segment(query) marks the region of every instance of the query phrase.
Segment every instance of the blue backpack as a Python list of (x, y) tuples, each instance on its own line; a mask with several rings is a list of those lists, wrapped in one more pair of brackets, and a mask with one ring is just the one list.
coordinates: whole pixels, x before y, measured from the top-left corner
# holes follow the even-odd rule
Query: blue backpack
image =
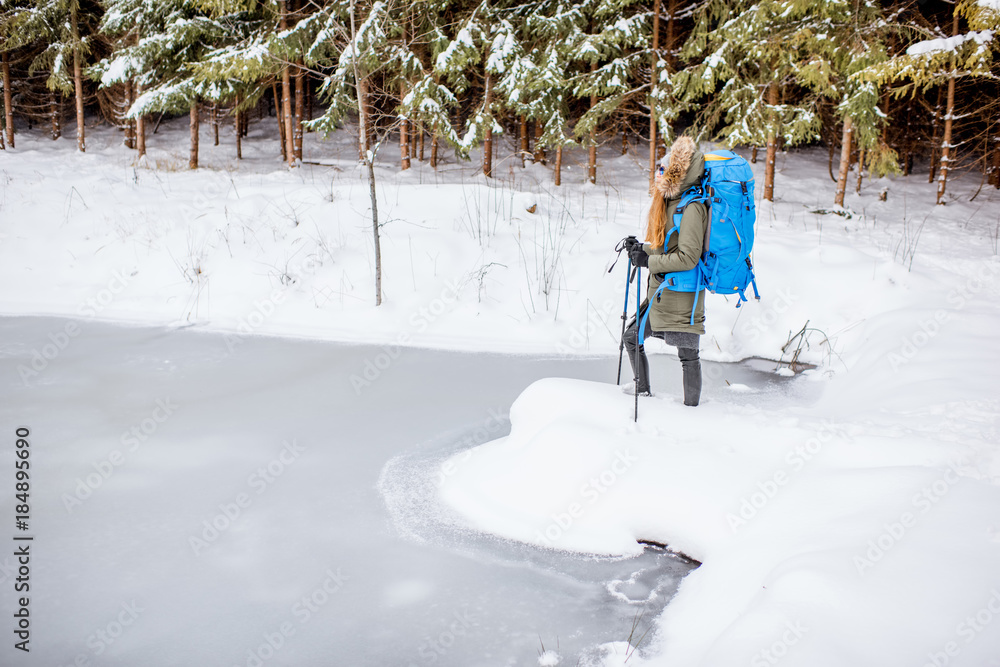
[[(691, 270), (661, 275), (662, 282), (650, 300), (650, 304), (665, 289), (677, 292), (692, 292), (696, 294), (690, 322), (693, 326), (699, 291), (706, 289), (715, 294), (739, 294), (738, 308), (747, 300), (744, 293), (748, 286), (753, 286), (755, 299), (760, 300), (750, 256), (753, 247), (755, 216), (753, 173), (747, 161), (731, 151), (722, 150), (705, 154), (705, 172), (700, 184), (683, 193), (673, 218), (673, 226), (666, 235), (664, 243), (665, 249), (671, 235), (678, 232), (684, 209), (693, 202), (703, 202), (710, 208), (709, 226), (700, 261)], [(652, 306), (646, 308), (639, 327), (640, 346), (644, 339), (645, 324)]]

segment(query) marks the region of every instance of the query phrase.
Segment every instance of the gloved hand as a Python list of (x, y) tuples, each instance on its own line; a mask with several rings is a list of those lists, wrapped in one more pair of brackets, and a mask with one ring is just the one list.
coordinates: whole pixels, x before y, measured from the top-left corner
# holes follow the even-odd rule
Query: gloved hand
[(626, 252), (631, 255), (635, 247), (641, 247), (642, 243), (639, 239), (630, 236), (624, 240), (625, 248)]
[(637, 244), (630, 252), (630, 257), (633, 265), (644, 268), (648, 268), (648, 254), (643, 249), (641, 244)]

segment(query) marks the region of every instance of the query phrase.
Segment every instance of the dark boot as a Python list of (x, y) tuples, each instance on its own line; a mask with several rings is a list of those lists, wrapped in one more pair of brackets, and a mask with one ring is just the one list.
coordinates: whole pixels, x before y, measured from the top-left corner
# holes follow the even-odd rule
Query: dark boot
[[(633, 376), (637, 378), (636, 382), (639, 395), (650, 393), (649, 380), (649, 368), (648, 361), (643, 348), (639, 347), (637, 352), (638, 342), (638, 325), (634, 320), (624, 334), (624, 347), (631, 366), (633, 370)], [(647, 329), (650, 328), (647, 321)]]
[(699, 404), (702, 385), (701, 367), (700, 363), (699, 352), (697, 348), (678, 348), (678, 357), (682, 363), (684, 404), (688, 406), (696, 406)]

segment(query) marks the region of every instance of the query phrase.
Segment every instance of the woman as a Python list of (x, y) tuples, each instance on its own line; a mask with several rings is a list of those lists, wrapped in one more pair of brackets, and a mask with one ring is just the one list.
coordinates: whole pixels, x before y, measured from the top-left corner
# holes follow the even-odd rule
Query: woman
[[(700, 335), (705, 334), (705, 293), (677, 292), (665, 289), (649, 305), (649, 295), (654, 294), (666, 274), (689, 270), (700, 260), (709, 222), (709, 211), (702, 202), (694, 202), (683, 208), (679, 231), (665, 238), (673, 225), (673, 217), (682, 196), (688, 189), (699, 184), (704, 172), (704, 157), (690, 137), (680, 137), (675, 141), (668, 154), (661, 162), (654, 185), (654, 193), (647, 219), (646, 243), (635, 241), (628, 246), (633, 265), (649, 269), (647, 297), (640, 307), (640, 313), (626, 331), (624, 341), (638, 386), (638, 394), (651, 396), (648, 362), (643, 349), (638, 347), (638, 325), (646, 308), (651, 308), (643, 337), (656, 337), (677, 348), (683, 371), (684, 404), (690, 406), (699, 405), (702, 384), (699, 351)], [(634, 384), (624, 389), (631, 394), (637, 389)]]

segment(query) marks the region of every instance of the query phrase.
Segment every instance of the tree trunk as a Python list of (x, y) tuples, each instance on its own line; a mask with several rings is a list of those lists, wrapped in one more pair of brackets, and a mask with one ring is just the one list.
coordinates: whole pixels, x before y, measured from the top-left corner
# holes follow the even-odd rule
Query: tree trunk
[(930, 166), (929, 170), (928, 183), (933, 183), (935, 179), (938, 160), (940, 117), (942, 98), (942, 88), (938, 85), (937, 92), (937, 98), (932, 117), (932, 128), (931, 147)]
[(628, 141), (628, 135), (627, 130), (622, 130), (622, 138), (621, 155), (627, 155), (629, 146)]
[(677, 6), (677, 0), (669, 0), (668, 7), (668, 14), (667, 33), (666, 37), (667, 41), (666, 45), (667, 51), (667, 65), (672, 74), (675, 69), (675, 61), (674, 57), (675, 41), (675, 18)]
[(190, 142), (189, 169), (197, 169), (199, 165), (199, 128), (200, 124), (199, 111), (199, 104), (196, 98), (192, 103), (190, 110)]
[(75, 89), (78, 143), (78, 148), (80, 152), (85, 152), (86, 148), (85, 139), (85, 128), (84, 105), (83, 93), (82, 74), (79, 54), (74, 52), (74, 85)]
[(492, 78), (491, 74), (487, 72), (485, 83), (485, 101), (484, 106), (488, 124), (485, 130), (484, 148), (483, 157), (483, 174), (487, 177), (492, 177), (492, 155), (493, 149), (492, 126), (492, 107), (493, 101)]
[[(129, 147), (133, 149), (137, 148), (138, 136), (137, 119), (131, 115), (128, 119), (129, 125), (129, 130), (132, 144)], [(130, 112), (137, 98), (137, 87), (134, 81), (129, 81), (129, 110)]]
[(402, 170), (408, 170), (411, 166), (409, 144), (409, 120), (405, 118), (401, 120), (399, 135), (400, 141), (401, 167)]
[(942, 204), (944, 195), (946, 191), (947, 180), (950, 169), (950, 165), (952, 149), (951, 143), (952, 137), (952, 117), (954, 106), (954, 93), (955, 81), (952, 77), (948, 84), (947, 107), (944, 126), (944, 135), (941, 147), (941, 155), (939, 165), (938, 187), (936, 199), (936, 204)]
[(210, 119), (212, 124), (213, 136), (213, 146), (219, 146), (219, 133), (218, 110), (218, 106), (216, 102), (213, 102), (210, 111)]
[(419, 143), (419, 151), (418, 158), (422, 163), (425, 159), (425, 137), (426, 133), (424, 127), (421, 122), (418, 129)]
[(996, 137), (993, 142), (997, 143), (992, 152), (993, 156), (991, 177), (992, 183), (996, 189), (1000, 189), (1000, 137)]
[(851, 160), (850, 161), (853, 139), (853, 125), (851, 117), (845, 117), (843, 124), (843, 129), (841, 155), (835, 199), (835, 205), (843, 207), (847, 181)]
[(993, 139), (992, 162), (992, 166), (990, 174), (990, 182), (996, 188), (1000, 189), (1000, 116), (998, 116), (997, 121), (994, 126), (997, 130)]
[[(777, 137), (775, 129), (773, 127), (768, 131), (767, 140), (767, 151), (765, 169), (765, 177), (763, 199), (773, 202), (774, 184), (775, 168), (777, 148)], [(768, 104), (773, 107), (778, 105), (778, 87), (776, 82), (771, 82), (768, 87)], [(775, 114), (771, 112), (772, 120)]]
[[(124, 120), (125, 124), (124, 130), (125, 134), (124, 141), (125, 146), (130, 149), (135, 149), (135, 132), (134, 119), (126, 116)], [(127, 91), (128, 107), (130, 110), (135, 100), (135, 90), (133, 81), (129, 80), (127, 84)]]
[[(289, 167), (295, 167), (295, 153), (293, 131), (293, 120), (292, 97), (290, 69), (287, 65), (282, 68), (282, 104), (285, 133), (285, 151), (286, 161)], [(280, 13), (279, 26), (281, 31), (288, 30), (288, 15), (287, 4), (285, 0), (279, 0), (279, 9)]]
[(756, 164), (758, 159), (758, 147), (753, 144), (751, 152), (751, 157), (750, 161), (752, 164)]
[(370, 198), (372, 206), (372, 219), (374, 243), (375, 265), (375, 273), (376, 306), (380, 306), (382, 302), (382, 275), (379, 228), (377, 206), (376, 183), (373, 164), (366, 156), (366, 161), (370, 191)]
[[(954, 54), (951, 59), (951, 71), (948, 83), (945, 121), (944, 128), (944, 136), (941, 149), (940, 172), (936, 202), (939, 206), (943, 203), (950, 166), (952, 148), (951, 144), (953, 123), (956, 69), (956, 60)], [(953, 9), (953, 28), (952, 37), (957, 36), (959, 27), (959, 14)]]
[(557, 187), (561, 185), (561, 170), (563, 154), (563, 146), (559, 145), (556, 150), (556, 158), (554, 168), (554, 183)]
[(305, 74), (303, 78), (306, 98), (306, 120), (313, 120), (313, 97), (314, 97), (311, 83), (309, 75)]
[(370, 141), (369, 122), (369, 83), (366, 76), (362, 76), (358, 81), (357, 87), (359, 100), (359, 159), (364, 160), (367, 153), (371, 146)]
[(527, 123), (527, 119), (525, 115), (521, 115), (519, 119), (520, 123), (519, 128), (520, 150), (520, 159), (522, 168), (525, 168), (526, 164), (525, 158), (528, 153), (529, 149)]
[(61, 135), (61, 121), (62, 113), (60, 96), (54, 91), (50, 91), (50, 109), (51, 131), (51, 136), (52, 140), (57, 140)]
[[(136, 144), (138, 156), (140, 159), (146, 155), (146, 121), (145, 116), (140, 115), (136, 117)], [(140, 85), (137, 89), (137, 96), (142, 95), (142, 86)]]
[(292, 94), (289, 67), (284, 67), (282, 71), (282, 118), (284, 131), (283, 133), (285, 140), (285, 153), (286, 161), (289, 167), (295, 167), (294, 131), (293, 127), (294, 123), (292, 105)]
[(540, 141), (544, 133), (544, 128), (542, 122), (536, 119), (534, 123), (535, 149), (533, 158), (533, 162), (537, 163), (546, 164), (546, 153)]
[(15, 148), (15, 143), (13, 119), (12, 93), (9, 60), (9, 52), (2, 52), (2, 69), (4, 96), (5, 121), (7, 136), (7, 141), (11, 148)]
[(432, 168), (436, 169), (438, 160), (438, 127), (436, 123), (433, 130), (431, 143), (430, 164)]
[[(364, 162), (367, 168), (372, 209), (372, 224), (374, 244), (376, 307), (381, 305), (382, 299), (381, 281), (382, 272), (376, 189), (376, 183), (373, 162), (369, 157), (368, 150), (368, 122), (366, 110), (366, 103), (362, 96), (367, 94), (367, 82), (364, 86), (358, 85), (356, 89), (358, 95), (360, 146), (363, 147), (362, 153)], [(357, 45), (355, 22), (355, 1), (350, 1), (351, 45)], [(355, 82), (367, 81), (359, 72), (357, 58), (351, 58)]]
[(276, 118), (278, 122), (282, 161), (288, 161), (288, 157), (285, 130), (285, 125), (283, 119), (282, 107), (278, 90), (276, 79), (272, 79), (272, 93), (274, 101), (275, 111)]
[(73, 2), (70, 19), (73, 43), (73, 69), (76, 105), (78, 144), (79, 152), (85, 152), (85, 129), (82, 69), (79, 48), (80, 41), (77, 17), (77, 5)]
[(234, 126), (236, 145), (236, 155), (237, 159), (242, 159), (242, 146), (243, 118), (244, 112), (238, 109), (241, 102), (240, 96), (236, 98), (236, 107), (234, 110)]
[[(596, 133), (596, 128), (592, 126), (589, 135), (588, 160), (588, 181), (592, 184), (596, 184), (596, 162), (597, 156)], [(590, 98), (590, 109), (592, 110), (597, 104), (597, 98), (596, 94), (592, 94)], [(591, 63), (591, 72), (594, 73), (597, 69), (596, 61)]]
[(303, 135), (303, 118), (305, 110), (304, 79), (304, 74), (301, 67), (296, 67), (295, 76), (295, 101), (294, 124), (293, 136), (294, 144), (294, 155), (297, 161), (302, 161)]
[(858, 160), (858, 174), (856, 186), (856, 194), (860, 195), (861, 191), (864, 171), (865, 150), (863, 149), (859, 149)]
[[(653, 194), (653, 187), (656, 169), (657, 155), (657, 125), (654, 101), (651, 94), (649, 101), (650, 106), (649, 129), (649, 159), (648, 182), (649, 195)], [(657, 64), (658, 60), (660, 9), (660, 0), (654, 0), (651, 63), (651, 82), (655, 86), (658, 80)]]
[(418, 128), (418, 123), (414, 121), (410, 121), (409, 126), (410, 131), (409, 148), (409, 155), (412, 161), (413, 160), (417, 159)]

